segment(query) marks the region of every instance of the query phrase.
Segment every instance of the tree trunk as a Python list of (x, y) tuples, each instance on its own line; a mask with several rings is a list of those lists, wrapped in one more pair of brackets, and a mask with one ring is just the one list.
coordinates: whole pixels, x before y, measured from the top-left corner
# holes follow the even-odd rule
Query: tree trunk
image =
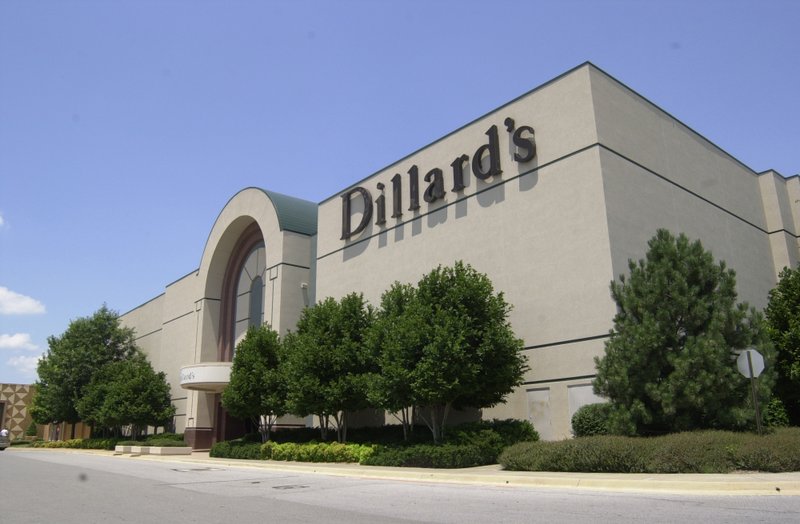
[(434, 443), (438, 444), (442, 442), (446, 425), (446, 421), (450, 408), (451, 404), (449, 403), (442, 405), (437, 405), (429, 406), (430, 414), (430, 419), (428, 420), (423, 417), (423, 420), (432, 432)]
[(329, 420), (329, 415), (325, 414), (320, 414), (316, 416), (318, 416), (320, 423), (321, 437), (322, 441), (327, 441), (327, 436)]

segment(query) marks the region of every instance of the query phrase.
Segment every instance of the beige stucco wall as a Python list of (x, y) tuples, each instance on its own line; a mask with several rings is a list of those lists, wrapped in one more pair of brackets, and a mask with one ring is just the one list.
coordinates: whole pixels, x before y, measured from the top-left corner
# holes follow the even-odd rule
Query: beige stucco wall
[[(781, 267), (798, 261), (797, 235), (800, 182), (771, 173), (760, 176), (692, 130), (595, 67), (585, 64), (358, 183), (378, 198), (377, 183), (386, 185), (387, 223), (381, 227), (371, 223), (363, 233), (347, 241), (340, 240), (342, 201), (338, 194), (320, 204), (317, 273), (317, 297), (338, 296), (360, 290), (374, 305), (392, 281), (413, 282), (436, 265), (462, 259), (488, 275), (514, 306), (510, 321), (525, 344), (531, 367), (524, 385), (502, 405), (484, 411), (484, 416), (530, 418), (547, 426), (539, 429), (546, 438), (564, 438), (570, 435), (570, 416), (582, 402), (597, 401), (589, 387), (595, 371), (594, 358), (602, 355), (615, 310), (608, 288), (610, 280), (627, 271), (628, 260), (644, 257), (649, 240), (660, 227), (696, 238), (737, 272), (740, 298), (761, 309)], [(485, 141), (484, 132), (492, 123), (500, 128), (505, 117), (535, 128), (537, 159), (521, 166), (510, 160), (508, 135), (500, 131), (503, 176), (483, 182), (471, 177), (463, 193), (447, 193), (445, 201), (422, 205), (418, 213), (408, 212), (408, 168), (417, 164), (421, 175), (437, 166), (445, 172), (446, 187), (451, 181), (450, 161), (462, 153), (470, 154)], [(403, 217), (390, 219), (391, 181), (395, 173), (403, 175)], [(357, 205), (351, 221), (358, 224), (360, 211)], [(420, 178), (420, 193), (428, 185)]]
[[(449, 163), (463, 152), (470, 155), (487, 140), (484, 133), (492, 125), (498, 125), (503, 175), (483, 182), (468, 174), (464, 193), (447, 192), (445, 201), (423, 206), (417, 216), (405, 210), (399, 221), (388, 217), (384, 229), (371, 224), (363, 234), (349, 242), (340, 241), (342, 202), (337, 196), (320, 204), (317, 270), (317, 297), (339, 297), (351, 291), (361, 291), (375, 306), (392, 281), (414, 282), (437, 265), (463, 260), (490, 277), (496, 287), (514, 307), (510, 319), (518, 336), (523, 339), (531, 369), (524, 379), (528, 382), (503, 405), (487, 410), (483, 416), (529, 418), (526, 389), (553, 388), (550, 395), (554, 426), (547, 436), (558, 438), (568, 436), (567, 378), (594, 374), (593, 356), (602, 353), (602, 340), (573, 341), (606, 335), (614, 308), (608, 292), (608, 282), (613, 276), (607, 228), (603, 181), (594, 120), (589, 69), (583, 68), (562, 77), (480, 119), (359, 183), (377, 197), (376, 184), (380, 182), (391, 188), (390, 178), (397, 172), (404, 175), (403, 203), (408, 208), (407, 170), (417, 164), (422, 174), (437, 166), (444, 171), (447, 190), (453, 182)], [(518, 125), (534, 126), (538, 157), (524, 165), (511, 160), (509, 135), (503, 129), (503, 120), (510, 115)], [(420, 192), (428, 186), (420, 179)], [(392, 194), (387, 191), (387, 208)]]
[(792, 207), (786, 187), (787, 181), (775, 173), (760, 176), (692, 130), (604, 73), (592, 68), (591, 78), (602, 165), (614, 274), (628, 273), (627, 260), (643, 258), (648, 241), (660, 227), (701, 240), (704, 247), (737, 272), (737, 286), (740, 298), (761, 309), (766, 305), (768, 291), (775, 285), (777, 272), (785, 265), (797, 262), (797, 246), (790, 247), (792, 235), (796, 236)]
[(800, 227), (800, 176), (795, 176), (788, 179), (771, 170), (758, 175), (759, 179), (765, 216), (766, 225), (772, 250), (776, 279), (783, 267), (798, 267), (798, 234)]

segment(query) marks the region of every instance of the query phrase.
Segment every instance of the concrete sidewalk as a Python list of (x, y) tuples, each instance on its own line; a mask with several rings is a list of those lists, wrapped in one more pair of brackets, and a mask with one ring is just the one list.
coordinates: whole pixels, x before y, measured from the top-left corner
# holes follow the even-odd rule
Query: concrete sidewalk
[(418, 482), (434, 482), (534, 488), (559, 488), (620, 491), (661, 492), (689, 494), (800, 496), (800, 472), (782, 473), (741, 472), (726, 474), (651, 474), (524, 472), (503, 471), (499, 465), (460, 469), (441, 469), (364, 466), (353, 464), (302, 463), (290, 462), (210, 458), (208, 452), (195, 452), (190, 456), (118, 456), (133, 460), (151, 460), (202, 464), (207, 466), (252, 468), (361, 478), (398, 480)]

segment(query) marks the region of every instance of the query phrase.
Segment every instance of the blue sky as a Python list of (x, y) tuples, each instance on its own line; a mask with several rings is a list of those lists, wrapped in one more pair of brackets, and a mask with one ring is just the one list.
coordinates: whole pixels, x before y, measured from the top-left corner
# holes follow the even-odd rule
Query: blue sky
[(662, 1), (375, 1), (43, 1), (1, 0), (0, 5), (0, 383), (27, 383), (35, 381), (35, 361), (47, 348), (47, 336), (61, 334), (72, 319), (91, 314), (104, 303), (122, 314), (161, 293), (166, 285), (197, 268), (207, 235), (228, 198), (247, 186), (258, 186), (317, 202), (579, 64), (589, 60), (664, 109), (756, 171), (774, 169), (789, 177), (800, 172), (800, 30), (800, 3), (792, 0)]

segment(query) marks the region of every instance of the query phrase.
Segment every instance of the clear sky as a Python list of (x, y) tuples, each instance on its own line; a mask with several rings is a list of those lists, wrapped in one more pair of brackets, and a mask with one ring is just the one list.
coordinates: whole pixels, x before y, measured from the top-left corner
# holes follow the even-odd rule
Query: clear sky
[(33, 383), (37, 358), (47, 349), (47, 336), (62, 334), (71, 319), (92, 314), (104, 303), (121, 314), (162, 293), (166, 285), (197, 268), (208, 233), (227, 200), (244, 187), (257, 186), (317, 202), (583, 62), (591, 61), (758, 172), (771, 168), (788, 177), (800, 172), (800, 2), (792, 0), (582, 1), (442, 0), (350, 1), (44, 1), (0, 0), (0, 383)]

